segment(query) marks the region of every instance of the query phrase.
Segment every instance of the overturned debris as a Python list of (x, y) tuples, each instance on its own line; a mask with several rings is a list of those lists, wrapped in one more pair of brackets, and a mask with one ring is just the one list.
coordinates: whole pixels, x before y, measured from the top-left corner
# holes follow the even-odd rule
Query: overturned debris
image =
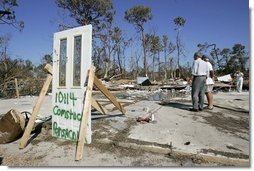
[(25, 119), (22, 114), (19, 111), (12, 109), (4, 115), (0, 120), (0, 144), (3, 144), (11, 142), (17, 140), (22, 134), (25, 128)]
[(152, 85), (152, 84), (149, 79), (148, 77), (137, 77), (137, 83), (138, 85), (147, 86)]
[(218, 81), (223, 82), (231, 82), (233, 80), (230, 74), (226, 75), (218, 77), (217, 76)]

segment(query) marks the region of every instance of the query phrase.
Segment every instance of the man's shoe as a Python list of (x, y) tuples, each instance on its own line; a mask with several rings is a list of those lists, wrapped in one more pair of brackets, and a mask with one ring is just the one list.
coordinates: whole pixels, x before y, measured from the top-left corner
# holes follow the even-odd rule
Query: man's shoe
[(211, 107), (211, 108), (207, 106), (203, 109), (208, 110), (213, 110), (213, 107)]
[(189, 110), (194, 112), (198, 112), (199, 110), (198, 109), (190, 108)]

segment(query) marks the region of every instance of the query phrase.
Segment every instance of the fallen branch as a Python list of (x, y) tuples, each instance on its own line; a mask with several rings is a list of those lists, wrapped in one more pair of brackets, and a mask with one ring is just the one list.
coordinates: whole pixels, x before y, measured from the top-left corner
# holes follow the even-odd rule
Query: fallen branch
[(111, 80), (115, 78), (116, 77), (118, 77), (124, 74), (119, 74), (117, 75), (112, 76), (109, 80)]

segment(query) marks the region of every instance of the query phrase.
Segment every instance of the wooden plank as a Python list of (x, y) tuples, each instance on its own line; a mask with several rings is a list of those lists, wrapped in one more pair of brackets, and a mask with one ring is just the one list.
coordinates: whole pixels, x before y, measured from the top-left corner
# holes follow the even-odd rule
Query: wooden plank
[(46, 64), (46, 66), (44, 68), (45, 71), (52, 75), (52, 66), (50, 64)]
[(92, 107), (93, 107), (102, 114), (106, 115), (104, 114), (108, 113), (107, 109), (105, 108), (100, 104), (99, 104), (98, 100), (97, 102), (94, 98), (91, 98), (91, 103)]
[[(23, 135), (19, 143), (19, 148), (22, 149), (27, 145), (27, 142), (30, 137), (31, 132), (33, 127), (38, 113), (42, 103), (46, 94), (50, 84), (52, 80), (52, 75), (49, 73), (47, 75), (46, 81), (45, 81), (40, 93), (40, 94), (36, 103), (34, 107), (30, 118), (29, 119), (29, 120)], [(49, 72), (52, 67), (51, 66), (47, 66), (47, 69), (45, 66), (45, 69)]]
[(81, 159), (83, 155), (84, 145), (84, 140), (87, 128), (88, 119), (89, 111), (91, 106), (91, 102), (93, 86), (95, 74), (94, 71), (95, 71), (95, 67), (93, 66), (91, 66), (89, 71), (88, 82), (87, 88), (86, 90), (86, 94), (83, 107), (82, 119), (80, 125), (79, 134), (79, 138), (77, 144), (76, 151), (76, 155), (75, 160), (77, 161)]
[(17, 78), (15, 78), (15, 85), (16, 93), (16, 97), (19, 98), (19, 90)]
[(109, 91), (101, 82), (95, 75), (94, 80), (94, 85), (108, 98), (120, 111), (124, 114), (126, 113), (125, 109), (122, 106), (116, 99)]

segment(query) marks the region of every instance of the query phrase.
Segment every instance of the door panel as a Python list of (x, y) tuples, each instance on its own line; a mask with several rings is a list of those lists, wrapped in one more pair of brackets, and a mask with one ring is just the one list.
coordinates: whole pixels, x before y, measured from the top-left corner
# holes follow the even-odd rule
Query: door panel
[[(52, 136), (63, 139), (77, 141), (78, 139), (80, 122), (81, 122), (84, 99), (85, 99), (84, 95), (86, 90), (85, 83), (87, 75), (87, 72), (90, 67), (91, 63), (92, 43), (92, 27), (93, 26), (89, 25), (76, 28), (55, 33), (54, 35), (53, 68), (53, 73), (52, 104), (53, 108), (52, 123)], [(85, 143), (91, 143), (91, 113), (89, 113), (88, 125), (85, 139)]]
[(78, 87), (82, 86), (80, 85), (81, 71), (80, 73), (81, 69), (81, 51), (82, 43), (81, 39), (82, 41), (82, 36), (75, 36), (74, 39), (74, 49), (73, 66), (73, 77), (72, 81), (73, 83), (73, 87), (78, 86)]
[(59, 82), (58, 84), (60, 88), (60, 86), (65, 87), (66, 85), (66, 66), (67, 58), (66, 60), (67, 46), (67, 39), (65, 38), (66, 39), (61, 39), (60, 42), (60, 46), (59, 61), (59, 67), (58, 65), (59, 69), (58, 73), (59, 75)]

